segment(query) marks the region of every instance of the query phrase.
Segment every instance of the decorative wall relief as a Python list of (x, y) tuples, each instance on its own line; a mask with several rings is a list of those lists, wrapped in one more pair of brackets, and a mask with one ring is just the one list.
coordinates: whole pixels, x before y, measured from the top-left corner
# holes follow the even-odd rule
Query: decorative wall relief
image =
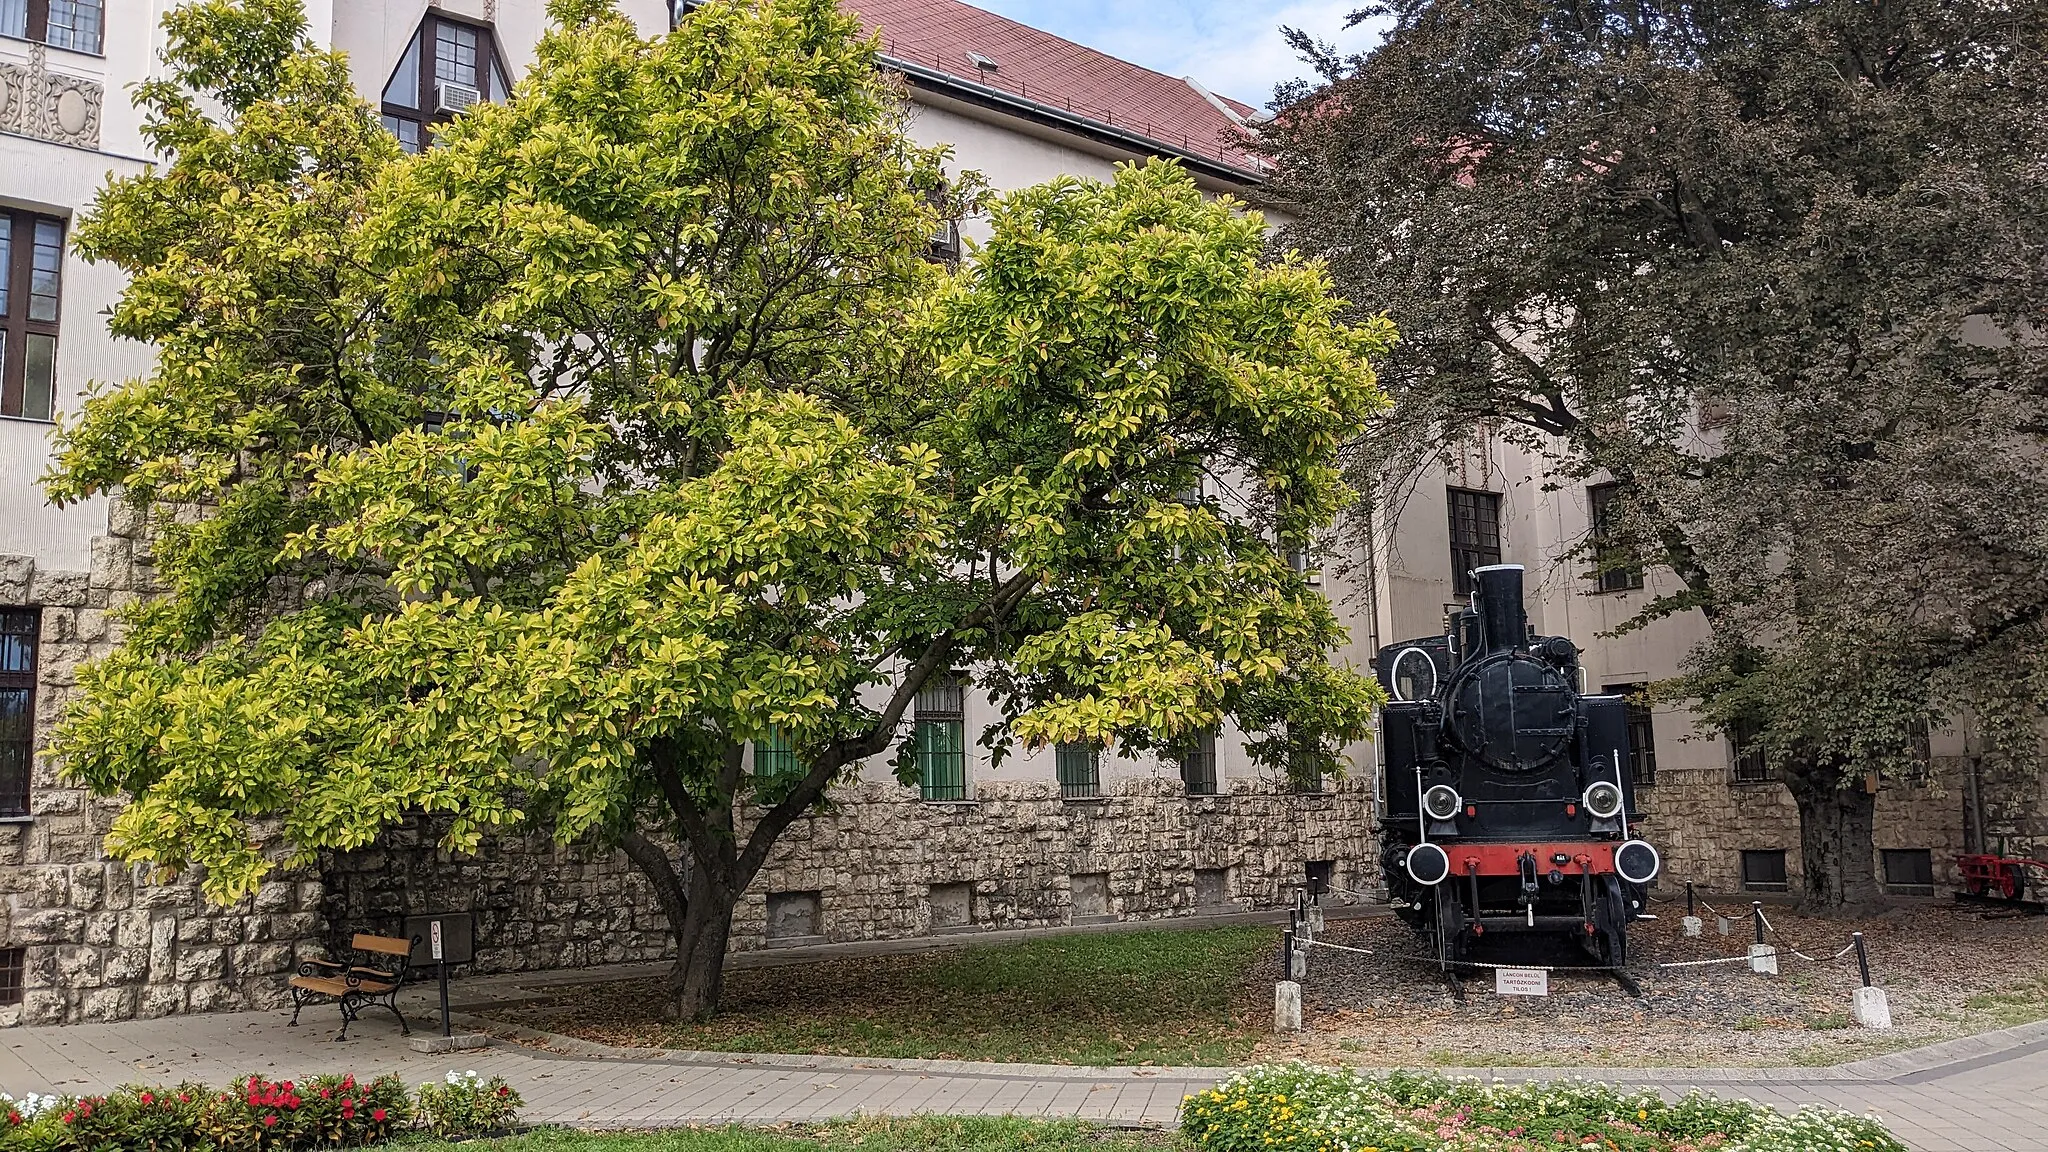
[(32, 43), (28, 62), (0, 61), (0, 132), (29, 136), (76, 147), (98, 149), (104, 86), (92, 79), (48, 71), (45, 46)]

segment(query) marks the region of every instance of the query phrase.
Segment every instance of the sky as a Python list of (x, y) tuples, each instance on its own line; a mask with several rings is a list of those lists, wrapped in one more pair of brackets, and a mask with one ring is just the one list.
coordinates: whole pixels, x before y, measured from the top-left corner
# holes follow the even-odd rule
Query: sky
[(1346, 32), (1344, 22), (1362, 0), (1252, 0), (1233, 4), (1224, 0), (968, 0), (975, 5), (1107, 53), (1177, 77), (1191, 76), (1212, 90), (1260, 108), (1268, 106), (1275, 84), (1307, 74), (1308, 70), (1281, 37), (1281, 25), (1297, 27), (1348, 52), (1365, 49), (1376, 34), (1367, 24)]

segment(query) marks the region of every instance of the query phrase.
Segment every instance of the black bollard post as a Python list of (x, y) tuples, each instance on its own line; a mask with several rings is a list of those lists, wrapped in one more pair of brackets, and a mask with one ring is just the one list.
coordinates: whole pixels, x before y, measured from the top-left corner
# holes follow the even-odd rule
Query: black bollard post
[(1686, 914), (1689, 918), (1695, 915), (1695, 906), (1694, 883), (1690, 881), (1686, 883)]
[(1755, 943), (1761, 945), (1765, 943), (1765, 936), (1764, 919), (1760, 900), (1753, 902), (1753, 914), (1755, 937)]
[(1281, 963), (1281, 981), (1294, 981), (1293, 961), (1295, 933), (1291, 927), (1283, 933)]
[(1852, 934), (1860, 972), (1862, 986), (1870, 987), (1872, 982), (1863, 933), (1859, 931)]

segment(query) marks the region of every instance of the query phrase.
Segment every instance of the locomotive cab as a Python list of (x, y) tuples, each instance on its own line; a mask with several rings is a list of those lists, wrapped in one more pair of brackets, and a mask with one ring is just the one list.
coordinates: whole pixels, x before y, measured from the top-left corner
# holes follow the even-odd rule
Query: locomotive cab
[(1607, 966), (1626, 964), (1626, 925), (1638, 915), (1661, 862), (1654, 847), (1632, 835), (1637, 816), (1629, 762), (1626, 702), (1622, 697), (1584, 694), (1577, 647), (1566, 637), (1535, 636), (1526, 622), (1521, 565), (1496, 565), (1475, 570), (1472, 602), (1447, 614), (1444, 634), (1389, 645), (1376, 663), (1390, 701), (1383, 711), (1383, 869), (1402, 915), (1434, 942), (1441, 963), (1456, 964), (1481, 938), (1533, 934), (1575, 938)]

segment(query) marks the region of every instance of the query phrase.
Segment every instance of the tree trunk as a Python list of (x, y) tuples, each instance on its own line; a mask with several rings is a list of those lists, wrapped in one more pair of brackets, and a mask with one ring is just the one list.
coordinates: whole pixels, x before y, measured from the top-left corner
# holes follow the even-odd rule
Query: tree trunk
[(1874, 794), (1866, 790), (1861, 779), (1848, 780), (1846, 788), (1840, 773), (1832, 769), (1794, 766), (1785, 776), (1799, 811), (1806, 909), (1823, 913), (1875, 907), (1883, 903), (1874, 868)]
[(677, 958), (668, 980), (672, 1018), (679, 1021), (702, 1021), (710, 1019), (718, 1007), (722, 991), (724, 963), (739, 886), (723, 889), (706, 875), (707, 870), (701, 867), (692, 870), (687, 908), (683, 922), (674, 927), (678, 945)]

